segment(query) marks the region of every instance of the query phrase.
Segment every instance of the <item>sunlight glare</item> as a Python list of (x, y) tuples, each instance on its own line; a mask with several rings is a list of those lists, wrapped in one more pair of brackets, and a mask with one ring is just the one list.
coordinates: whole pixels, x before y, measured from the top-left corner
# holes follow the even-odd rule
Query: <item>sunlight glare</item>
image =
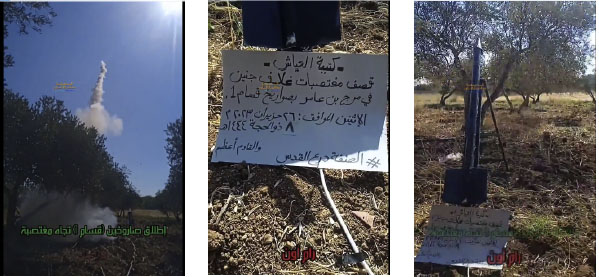
[(164, 11), (165, 15), (180, 15), (182, 10), (182, 3), (178, 1), (172, 1), (170, 2), (161, 2), (163, 13)]

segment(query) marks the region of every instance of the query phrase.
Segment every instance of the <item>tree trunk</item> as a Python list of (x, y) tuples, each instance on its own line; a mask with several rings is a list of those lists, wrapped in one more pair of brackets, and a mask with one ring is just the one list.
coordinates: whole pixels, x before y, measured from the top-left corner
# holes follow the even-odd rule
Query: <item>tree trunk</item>
[(537, 96), (532, 98), (533, 100), (533, 102), (531, 103), (536, 104), (540, 101), (540, 95), (543, 93), (540, 93), (536, 95)]
[(591, 90), (588, 90), (586, 91), (588, 95), (592, 98), (593, 103), (595, 104), (596, 102), (595, 96)]
[[(461, 82), (457, 84), (456, 89), (462, 91), (462, 93), (464, 97), (464, 111), (468, 111), (468, 97), (467, 97), (465, 88), (468, 83), (469, 85), (470, 79), (470, 78), (467, 73), (462, 66), (460, 56), (459, 58), (459, 53), (456, 49), (452, 49), (452, 53), (454, 57), (454, 67), (459, 70), (459, 71), (461, 78)], [(467, 122), (467, 114), (468, 113), (464, 112), (464, 122)]]
[(516, 55), (511, 55), (508, 61), (505, 66), (496, 86), (493, 92), (490, 96), (490, 98), (485, 101), (482, 107), (481, 115), (481, 119), (484, 119), (487, 111), (491, 105), (491, 103), (497, 99), (500, 96), (504, 89), (505, 83), (509, 76), (509, 73), (515, 61), (518, 56)]
[(7, 224), (7, 228), (16, 230), (15, 226), (15, 222), (16, 218), (15, 216), (18, 198), (18, 186), (19, 188), (18, 182), (13, 189), (9, 190), (8, 201), (8, 207)]
[(518, 113), (521, 113), (521, 111), (529, 107), (529, 101), (531, 97), (528, 95), (524, 96), (523, 95), (524, 100), (522, 104), (519, 106)]
[(443, 106), (447, 105), (446, 104), (446, 100), (453, 95), (453, 93), (458, 89), (456, 88), (451, 91), (447, 93), (442, 93), (440, 101), (440, 105)]
[(513, 105), (510, 99), (509, 98), (508, 94), (506, 92), (504, 88), (503, 93), (504, 97), (505, 97), (508, 104), (510, 108), (510, 113), (513, 113), (514, 109)]
[[(471, 83), (470, 82), (468, 78), (463, 76), (462, 77), (462, 83), (459, 84), (457, 88), (462, 92), (463, 99), (464, 103), (464, 122), (463, 129), (465, 126), (465, 122), (467, 122), (467, 112), (469, 105), (469, 99), (467, 93), (466, 86)], [(466, 71), (461, 70), (464, 72)]]

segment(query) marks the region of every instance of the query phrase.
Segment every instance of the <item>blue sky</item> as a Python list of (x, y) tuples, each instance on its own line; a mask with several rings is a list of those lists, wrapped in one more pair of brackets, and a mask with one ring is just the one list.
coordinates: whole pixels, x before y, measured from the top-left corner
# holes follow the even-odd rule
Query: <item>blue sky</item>
[[(51, 95), (63, 101), (73, 114), (79, 108), (86, 108), (100, 71), (100, 60), (105, 61), (108, 70), (104, 82), (104, 106), (111, 115), (116, 115), (123, 120), (123, 130), (120, 136), (109, 135), (106, 144), (108, 151), (119, 163), (127, 166), (131, 171), (130, 179), (141, 195), (154, 195), (167, 181), (169, 170), (165, 146), (167, 124), (182, 116), (182, 23), (180, 11), (171, 12), (159, 3), (125, 3), (105, 2), (101, 3), (50, 3), (57, 15), (53, 20), (52, 26), (43, 26), (41, 34), (31, 30), (28, 35), (19, 35), (15, 26), (9, 27), (9, 37), (4, 41), (9, 53), (14, 56), (15, 66), (5, 69), (5, 76), (8, 88), (25, 96), (32, 103), (44, 95)], [(55, 91), (53, 86), (62, 82), (71, 83), (77, 88), (73, 92)]]

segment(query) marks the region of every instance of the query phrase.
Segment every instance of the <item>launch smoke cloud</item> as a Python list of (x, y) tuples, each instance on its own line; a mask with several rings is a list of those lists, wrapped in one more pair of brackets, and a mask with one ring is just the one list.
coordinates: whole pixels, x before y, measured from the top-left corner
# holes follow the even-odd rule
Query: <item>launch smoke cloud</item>
[(100, 134), (109, 134), (117, 136), (121, 134), (123, 129), (123, 123), (122, 119), (115, 115), (110, 115), (103, 105), (103, 83), (107, 70), (105, 62), (101, 60), (101, 70), (89, 103), (89, 107), (82, 110), (77, 108), (76, 114), (85, 125), (89, 127), (95, 127)]
[[(19, 208), (21, 216), (18, 226), (25, 225), (29, 227), (35, 227), (42, 225), (47, 227), (56, 228), (61, 225), (64, 226), (77, 224), (80, 227), (87, 225), (89, 229), (95, 228), (103, 223), (107, 229), (110, 224), (113, 227), (117, 225), (117, 219), (112, 210), (108, 208), (103, 208), (93, 204), (85, 197), (77, 193), (63, 194), (54, 192), (46, 193), (35, 191), (24, 193), (22, 203)], [(86, 240), (96, 241), (101, 240), (110, 240), (115, 238), (103, 235), (101, 236), (84, 236)], [(56, 239), (73, 242), (79, 238), (78, 236), (52, 236)]]

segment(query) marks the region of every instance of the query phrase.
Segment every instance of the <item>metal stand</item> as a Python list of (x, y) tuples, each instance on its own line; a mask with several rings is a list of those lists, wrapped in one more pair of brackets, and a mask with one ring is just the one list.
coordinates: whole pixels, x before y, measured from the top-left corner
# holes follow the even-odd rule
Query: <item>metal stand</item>
[[(332, 199), (327, 188), (324, 176), (323, 169), (319, 169), (322, 185), (324, 192), (328, 202), (336, 217), (342, 229), (352, 248), (355, 253), (359, 253), (359, 250), (352, 237)], [(365, 260), (361, 262), (362, 267), (367, 271), (369, 275), (374, 275), (370, 268)]]
[(486, 82), (486, 80), (482, 79), (481, 78), (480, 83), (480, 84), (484, 84), (484, 89), (488, 100), (490, 105), (489, 104), (489, 109), (491, 113), (492, 118), (498, 141), (501, 151), (503, 160), (505, 165), (506, 171), (509, 171), (509, 169), (503, 146), (503, 143), (501, 139), (500, 134), (494, 112), (490, 95), (489, 94)]

